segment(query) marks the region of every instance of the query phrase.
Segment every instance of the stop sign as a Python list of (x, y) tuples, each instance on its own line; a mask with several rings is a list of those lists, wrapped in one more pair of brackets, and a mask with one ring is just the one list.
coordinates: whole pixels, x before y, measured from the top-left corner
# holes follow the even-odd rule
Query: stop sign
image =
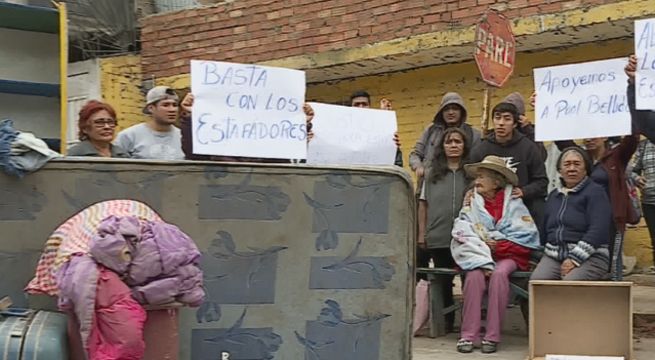
[(476, 47), (474, 56), (483, 80), (490, 85), (498, 87), (502, 87), (509, 78), (513, 71), (515, 62), (515, 40), (512, 31), (510, 22), (502, 15), (494, 10), (490, 9), (483, 16), (477, 24), (475, 39)]

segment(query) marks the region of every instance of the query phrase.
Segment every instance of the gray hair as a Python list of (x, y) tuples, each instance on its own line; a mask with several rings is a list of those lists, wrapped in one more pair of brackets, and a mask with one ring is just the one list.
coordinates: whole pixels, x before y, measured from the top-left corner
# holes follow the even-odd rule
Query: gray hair
[(478, 171), (483, 171), (493, 180), (498, 184), (498, 188), (500, 189), (504, 189), (509, 183), (505, 176), (504, 176), (498, 172), (489, 169), (483, 168), (482, 168)]

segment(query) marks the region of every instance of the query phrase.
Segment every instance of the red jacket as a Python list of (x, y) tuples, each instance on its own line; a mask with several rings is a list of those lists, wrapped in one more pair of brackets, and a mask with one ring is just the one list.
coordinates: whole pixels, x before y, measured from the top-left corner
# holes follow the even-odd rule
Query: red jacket
[[(526, 271), (529, 267), (529, 261), (531, 250), (525, 247), (508, 240), (501, 240), (496, 242), (496, 246), (492, 253), (494, 260), (510, 259), (515, 261), (519, 270)], [(504, 201), (504, 190), (500, 190), (496, 195), (496, 198), (492, 200), (485, 199), (485, 208), (494, 219), (496, 223), (502, 218)]]

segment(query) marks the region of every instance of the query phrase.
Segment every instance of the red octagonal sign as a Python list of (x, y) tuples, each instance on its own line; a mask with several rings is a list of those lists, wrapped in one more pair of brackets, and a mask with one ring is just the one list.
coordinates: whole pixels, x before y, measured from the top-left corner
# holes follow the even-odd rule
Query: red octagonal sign
[(515, 62), (515, 40), (512, 31), (510, 22), (502, 15), (496, 11), (490, 9), (482, 17), (477, 26), (475, 39), (476, 47), (474, 56), (483, 80), (490, 85), (498, 87), (502, 87), (512, 74)]

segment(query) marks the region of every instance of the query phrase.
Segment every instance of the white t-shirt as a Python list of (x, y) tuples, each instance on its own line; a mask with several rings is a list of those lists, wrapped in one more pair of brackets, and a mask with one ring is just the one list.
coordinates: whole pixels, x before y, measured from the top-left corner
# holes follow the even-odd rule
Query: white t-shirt
[(132, 158), (141, 159), (174, 160), (184, 160), (185, 157), (181, 145), (181, 131), (177, 128), (173, 126), (171, 131), (165, 132), (154, 131), (144, 123), (135, 125), (120, 132), (115, 139), (114, 143), (127, 151)]

